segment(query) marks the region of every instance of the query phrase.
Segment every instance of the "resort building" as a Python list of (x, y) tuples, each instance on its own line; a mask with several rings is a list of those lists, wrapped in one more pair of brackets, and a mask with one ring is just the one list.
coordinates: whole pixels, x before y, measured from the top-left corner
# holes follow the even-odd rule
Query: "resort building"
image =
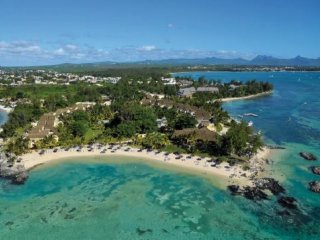
[(59, 118), (61, 115), (68, 114), (75, 111), (82, 110), (80, 111), (85, 111), (96, 104), (95, 102), (77, 102), (74, 106), (61, 109), (58, 109), (56, 112), (52, 113), (47, 113), (41, 116), (38, 122), (34, 123), (33, 127), (27, 135), (30, 140), (29, 145), (30, 148), (33, 148), (36, 142), (41, 140), (53, 134), (56, 139), (58, 142), (58, 138), (55, 134), (56, 132), (56, 128), (59, 124), (60, 123)]
[(190, 87), (186, 88), (181, 88), (179, 91), (179, 95), (185, 97), (192, 97), (193, 94), (197, 92), (203, 92), (218, 93), (219, 91), (220, 90), (216, 87), (198, 87), (197, 89), (194, 87)]
[(204, 125), (208, 125), (208, 123), (212, 117), (210, 112), (206, 111), (205, 109), (193, 106), (187, 104), (177, 103), (169, 99), (163, 98), (165, 99), (158, 99), (147, 95), (141, 102), (141, 104), (145, 105), (149, 105), (153, 106), (156, 105), (162, 108), (174, 108), (178, 111), (180, 112), (187, 113), (195, 117), (198, 123), (197, 126), (201, 125), (200, 124)]
[(175, 78), (166, 78), (162, 77), (162, 81), (164, 82), (164, 85), (176, 85), (177, 83)]
[(186, 141), (183, 143), (187, 144), (190, 139), (192, 139), (192, 141), (203, 142), (215, 142), (217, 136), (215, 132), (209, 130), (205, 127), (201, 127), (203, 128), (187, 128), (180, 130), (175, 130), (171, 138), (177, 141), (181, 141), (183, 139)]
[(162, 117), (164, 118), (158, 119), (156, 120), (157, 124), (158, 129), (159, 128), (166, 127), (168, 125), (168, 121), (167, 121), (166, 117)]
[(28, 135), (28, 136), (30, 140), (29, 147), (32, 148), (36, 142), (50, 135), (53, 135), (55, 132), (55, 128), (58, 124), (58, 119), (51, 113), (47, 113), (49, 114), (44, 114), (44, 115), (40, 117), (39, 121), (36, 123), (35, 127), (32, 128)]

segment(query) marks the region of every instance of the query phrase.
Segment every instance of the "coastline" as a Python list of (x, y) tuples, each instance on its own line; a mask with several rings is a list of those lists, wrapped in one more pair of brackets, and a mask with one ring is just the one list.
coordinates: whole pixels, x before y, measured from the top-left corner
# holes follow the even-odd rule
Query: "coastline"
[(216, 100), (216, 101), (227, 102), (241, 100), (251, 99), (260, 97), (270, 95), (272, 94), (272, 91), (266, 91), (268, 92), (264, 92), (252, 95), (242, 97), (238, 97), (222, 98)]
[[(46, 150), (44, 154), (40, 155), (39, 152), (34, 151), (21, 156), (21, 162), (28, 171), (31, 171), (39, 166), (61, 160), (66, 161), (70, 159), (87, 157), (91, 158), (98, 157), (105, 158), (120, 157), (124, 157), (152, 164), (154, 163), (158, 163), (171, 169), (174, 168), (183, 169), (191, 173), (198, 173), (218, 177), (222, 179), (235, 181), (240, 184), (247, 185), (251, 183), (249, 179), (253, 172), (250, 170), (244, 171), (239, 165), (231, 166), (227, 163), (222, 163), (216, 167), (212, 167), (210, 163), (206, 162), (211, 158), (201, 158), (201, 160), (196, 156), (187, 159), (188, 154), (182, 154), (182, 159), (176, 159), (176, 156), (172, 153), (166, 156), (164, 152), (156, 153), (152, 151), (148, 152), (145, 150), (141, 152), (138, 152), (139, 149), (130, 147), (130, 151), (125, 151), (126, 147), (123, 147), (116, 150), (108, 149), (105, 153), (101, 153), (102, 149), (98, 149), (98, 147), (94, 147), (92, 151), (88, 151), (88, 148), (83, 148), (80, 152), (73, 148), (67, 151), (60, 149), (55, 153), (52, 149)], [(264, 148), (257, 153), (250, 161), (255, 161), (260, 167), (264, 159), (268, 158), (271, 153), (270, 149)], [(117, 148), (120, 147), (116, 145), (113, 147)], [(103, 147), (109, 147), (107, 145)]]
[(0, 111), (4, 112), (8, 114), (13, 111), (13, 108), (2, 106), (4, 105), (0, 105)]

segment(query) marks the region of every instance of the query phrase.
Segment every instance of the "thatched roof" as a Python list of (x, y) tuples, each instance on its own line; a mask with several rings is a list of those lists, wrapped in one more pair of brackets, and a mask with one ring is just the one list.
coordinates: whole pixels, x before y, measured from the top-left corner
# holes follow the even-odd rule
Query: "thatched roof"
[(208, 128), (204, 127), (202, 128), (188, 128), (174, 131), (174, 132), (172, 136), (173, 139), (180, 138), (195, 138), (195, 140), (210, 141), (215, 141), (216, 139), (216, 133), (207, 129)]
[(179, 111), (189, 113), (193, 115), (194, 115), (197, 120), (208, 120), (212, 117), (211, 116), (210, 112), (206, 111), (205, 109), (193, 106), (188, 104), (178, 103), (169, 99), (165, 99), (157, 100), (149, 96), (146, 96), (141, 102), (142, 104), (147, 105), (154, 105), (156, 104), (162, 107), (172, 108), (176, 108)]

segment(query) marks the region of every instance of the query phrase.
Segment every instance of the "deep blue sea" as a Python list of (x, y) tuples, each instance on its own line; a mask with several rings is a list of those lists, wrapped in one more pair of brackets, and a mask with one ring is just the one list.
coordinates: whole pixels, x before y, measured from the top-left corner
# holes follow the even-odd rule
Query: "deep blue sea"
[(299, 151), (310, 151), (320, 157), (320, 73), (289, 72), (263, 73), (200, 72), (198, 73), (178, 73), (196, 78), (203, 75), (207, 78), (228, 81), (233, 79), (245, 81), (254, 79), (273, 82), (275, 89), (272, 95), (255, 99), (225, 103), (224, 106), (235, 118), (240, 114), (251, 112), (260, 116), (246, 119), (254, 121), (254, 127), (263, 133), (267, 143), (283, 145), (287, 149), (278, 151), (271, 157), (274, 162), (270, 169), (272, 176), (280, 180), (287, 190), (287, 195), (297, 198), (301, 211), (288, 216), (279, 215), (278, 212), (283, 210), (272, 196), (269, 201), (255, 203), (240, 197), (233, 197), (216, 183), (199, 176), (155, 167), (136, 160), (117, 158), (105, 160), (101, 159), (75, 159), (37, 168), (30, 173), (30, 179), (22, 186), (12, 186), (3, 182), (0, 191), (0, 239), (49, 239), (209, 239), (320, 239), (320, 195), (308, 191), (308, 182), (312, 180), (320, 180), (320, 176), (313, 175), (308, 168), (313, 164), (320, 165), (320, 161), (308, 162), (298, 156)]

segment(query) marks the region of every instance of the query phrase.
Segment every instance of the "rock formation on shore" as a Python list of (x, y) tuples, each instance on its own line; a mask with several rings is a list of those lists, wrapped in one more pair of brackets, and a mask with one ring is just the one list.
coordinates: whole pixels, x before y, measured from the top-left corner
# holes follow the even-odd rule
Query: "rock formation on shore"
[(26, 181), (28, 177), (28, 173), (23, 165), (17, 162), (17, 157), (13, 154), (2, 152), (0, 152), (0, 178), (8, 179), (11, 180), (12, 185), (13, 184), (22, 184)]

